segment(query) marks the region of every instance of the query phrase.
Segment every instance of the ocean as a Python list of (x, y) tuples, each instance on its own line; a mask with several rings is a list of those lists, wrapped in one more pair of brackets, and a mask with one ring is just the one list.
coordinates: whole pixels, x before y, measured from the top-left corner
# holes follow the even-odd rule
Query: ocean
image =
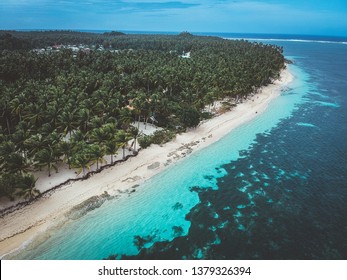
[[(141, 259), (347, 259), (347, 98), (347, 45), (343, 39), (307, 37), (250, 36), (251, 40), (268, 44), (276, 44), (284, 47), (285, 56), (294, 62), (289, 67), (296, 79), (282, 92), (281, 96), (272, 101), (267, 110), (251, 121), (234, 130), (219, 141), (177, 163), (136, 188), (136, 191), (106, 202), (99, 208), (89, 212), (79, 219), (70, 221), (60, 228), (46, 234), (44, 238), (28, 247), (15, 257), (23, 259), (102, 259), (106, 258)], [(216, 34), (222, 37), (243, 37), (240, 35)]]

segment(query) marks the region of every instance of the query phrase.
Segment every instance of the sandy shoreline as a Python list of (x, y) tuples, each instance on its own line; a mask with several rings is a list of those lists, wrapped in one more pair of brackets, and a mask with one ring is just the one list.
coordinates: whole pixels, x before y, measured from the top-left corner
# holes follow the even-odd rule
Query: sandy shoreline
[(174, 140), (162, 146), (154, 145), (144, 150), (137, 156), (95, 175), (87, 180), (74, 182), (59, 189), (49, 197), (42, 198), (35, 202), (0, 219), (0, 258), (5, 258), (10, 253), (22, 247), (39, 234), (59, 223), (62, 217), (73, 207), (82, 203), (91, 197), (101, 195), (106, 191), (109, 195), (114, 196), (130, 192), (133, 186), (142, 183), (172, 164), (191, 153), (201, 149), (217, 141), (237, 127), (251, 120), (264, 111), (272, 100), (280, 95), (281, 91), (294, 79), (288, 68), (282, 71), (280, 79), (262, 89), (260, 93), (234, 108), (230, 111), (205, 122), (201, 124), (196, 128), (177, 136)]

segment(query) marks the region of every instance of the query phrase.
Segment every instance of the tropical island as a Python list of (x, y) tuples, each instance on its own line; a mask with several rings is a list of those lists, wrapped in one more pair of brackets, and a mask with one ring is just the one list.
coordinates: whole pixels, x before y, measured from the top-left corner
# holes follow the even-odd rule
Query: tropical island
[[(194, 36), (186, 31), (176, 35), (130, 35), (119, 32), (108, 32), (103, 34), (66, 31), (50, 31), (34, 32), (0, 31), (0, 86), (1, 90), (0, 139), (0, 204), (2, 231), (0, 238), (1, 254), (7, 253), (17, 247), (26, 239), (33, 236), (52, 213), (70, 209), (93, 197), (104, 198), (112, 195), (120, 190), (126, 190), (155, 174), (174, 161), (191, 153), (193, 147), (202, 148), (218, 139), (235, 127), (253, 118), (264, 109), (268, 104), (292, 78), (285, 65), (286, 61), (281, 47), (239, 40), (228, 40), (217, 37)], [(65, 201), (55, 206), (42, 217), (26, 218), (42, 211), (45, 202), (42, 198), (55, 199), (52, 190), (58, 186), (64, 191)], [(94, 185), (81, 190), (83, 179), (94, 180)], [(30, 213), (19, 218), (15, 210), (25, 207), (22, 211)], [(63, 178), (63, 182), (52, 183), (53, 176)], [(104, 181), (97, 181), (100, 174), (104, 174)], [(122, 186), (116, 185), (115, 181), (122, 182)], [(117, 167), (117, 174), (111, 173)], [(98, 174), (106, 165), (107, 169)], [(17, 236), (20, 241), (13, 241)]]

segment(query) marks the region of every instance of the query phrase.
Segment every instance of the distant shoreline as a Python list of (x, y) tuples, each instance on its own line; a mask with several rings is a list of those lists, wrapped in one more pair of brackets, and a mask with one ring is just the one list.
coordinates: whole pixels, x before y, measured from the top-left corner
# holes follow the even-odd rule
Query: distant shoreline
[(123, 193), (130, 193), (134, 187), (143, 183), (166, 168), (192, 153), (202, 149), (224, 137), (237, 127), (250, 121), (266, 110), (269, 103), (274, 99), (279, 96), (281, 92), (294, 78), (291, 72), (287, 68), (282, 70), (280, 79), (265, 87), (257, 94), (238, 105), (230, 111), (202, 123), (196, 128), (177, 136), (174, 140), (161, 146), (154, 145), (142, 151), (138, 157), (130, 158), (126, 161), (109, 168), (86, 180), (73, 182), (59, 188), (50, 196), (39, 200), (25, 207), (25, 211), (18, 210), (1, 218), (0, 249), (0, 258), (11, 258), (13, 253), (23, 248), (36, 238), (43, 240), (46, 232), (67, 219), (66, 214), (79, 207), (92, 198), (101, 197), (106, 193), (111, 197), (115, 197)]
[[(324, 43), (328, 42), (335, 43), (347, 43), (347, 36), (337, 35), (333, 36), (324, 34), (320, 35), (300, 34), (293, 34), (261, 33), (240, 33), (218, 32), (214, 32), (190, 31), (188, 30), (191, 34), (199, 36), (199, 35), (206, 36), (215, 36), (220, 37), (226, 39), (231, 39), (262, 40), (278, 41), (307, 42), (318, 42)], [(16, 29), (12, 30), (2, 29), (0, 31), (11, 32), (31, 32), (64, 31), (76, 32), (89, 33), (102, 34), (106, 32), (111, 32), (111, 29), (103, 30), (74, 29), (56, 29), (58, 30), (50, 29)], [(128, 35), (140, 34), (149, 35), (177, 35), (182, 31), (161, 31), (153, 30), (155, 31), (119, 30), (115, 30), (121, 32), (122, 32)]]

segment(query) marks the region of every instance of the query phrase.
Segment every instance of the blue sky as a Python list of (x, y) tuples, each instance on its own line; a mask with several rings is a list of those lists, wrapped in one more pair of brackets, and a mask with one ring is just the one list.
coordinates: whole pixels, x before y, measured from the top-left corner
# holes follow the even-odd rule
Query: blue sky
[(0, 29), (70, 29), (103, 30), (171, 31), (214, 32), (259, 33), (307, 34), (318, 35), (347, 36), (347, 0), (230, 0), (214, 0), (210, 1), (204, 0), (200, 1), (194, 0), (125, 0), (121, 1), (111, 0), (12, 0), (0, 0)]

